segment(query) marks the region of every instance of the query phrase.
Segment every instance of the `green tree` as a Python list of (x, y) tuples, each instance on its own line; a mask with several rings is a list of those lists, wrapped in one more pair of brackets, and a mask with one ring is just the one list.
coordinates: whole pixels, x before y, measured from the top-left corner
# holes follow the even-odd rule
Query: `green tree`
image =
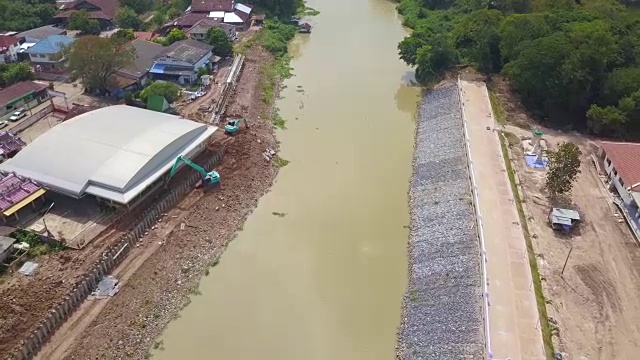
[(207, 32), (206, 36), (208, 43), (214, 47), (213, 51), (215, 55), (222, 57), (227, 57), (233, 55), (233, 49), (232, 44), (225, 32), (221, 29), (216, 27), (211, 27)]
[(603, 136), (618, 136), (623, 133), (627, 125), (628, 120), (624, 112), (613, 106), (600, 107), (596, 105), (592, 105), (586, 114), (587, 118), (587, 124), (588, 128), (592, 133)]
[(122, 8), (126, 7), (131, 9), (136, 12), (134, 13), (140, 14), (144, 13), (150, 10), (151, 10), (153, 4), (152, 0), (120, 0), (120, 5)]
[(118, 9), (116, 13), (116, 22), (120, 28), (138, 30), (142, 23), (139, 18), (135, 11), (131, 8), (125, 6)]
[(48, 24), (56, 12), (55, 1), (51, 0), (31, 0), (27, 1), (21, 0), (0, 0), (0, 29), (19, 31), (27, 30)]
[(169, 32), (165, 38), (165, 42), (166, 46), (170, 45), (178, 41), (187, 39), (187, 36), (182, 30), (175, 28)]
[(500, 51), (505, 62), (515, 59), (519, 56), (522, 50), (529, 46), (532, 41), (551, 34), (552, 30), (546, 21), (544, 14), (517, 14), (506, 17), (501, 23), (499, 31), (501, 40), (500, 45)]
[(116, 39), (108, 38), (102, 38), (95, 36), (86, 36), (78, 39), (70, 46), (67, 52), (68, 63), (67, 66), (72, 75), (81, 79), (84, 86), (93, 91), (103, 93), (107, 90), (109, 78), (119, 70), (133, 63), (136, 58), (135, 50), (128, 44), (123, 44)]
[(21, 81), (32, 80), (34, 79), (34, 75), (29, 64), (26, 62), (19, 62), (21, 63), (0, 64), (0, 86), (2, 87), (10, 85)]
[(569, 142), (563, 142), (558, 145), (557, 151), (548, 150), (549, 168), (547, 172), (545, 184), (547, 189), (554, 198), (560, 195), (569, 195), (580, 171), (580, 160), (581, 152), (576, 144)]
[(67, 27), (70, 30), (80, 30), (82, 35), (98, 35), (101, 31), (101, 29), (98, 21), (93, 19), (89, 19), (89, 12), (82, 10), (73, 12), (70, 16), (69, 21)]
[(417, 53), (416, 60), (417, 69), (416, 70), (416, 79), (420, 82), (424, 83), (430, 81), (435, 78), (441, 73), (454, 65), (458, 63), (458, 56), (457, 52), (451, 43), (447, 41), (444, 36), (439, 36), (432, 39), (433, 45), (426, 45), (420, 48)]
[(180, 87), (174, 83), (162, 81), (155, 81), (147, 86), (140, 94), (140, 99), (145, 103), (150, 95), (159, 95), (164, 97), (169, 103), (173, 103), (178, 97), (180, 93)]
[(111, 38), (117, 41), (124, 42), (126, 42), (131, 41), (135, 39), (135, 35), (133, 30), (129, 29), (120, 29), (113, 34), (112, 33)]
[(626, 97), (639, 90), (640, 90), (640, 67), (631, 67), (627, 68), (617, 69), (609, 73), (605, 82), (602, 94), (604, 103), (609, 104), (616, 104), (619, 99)]
[(458, 48), (462, 57), (477, 66), (478, 70), (485, 72), (491, 72), (500, 70), (502, 66), (502, 61), (499, 48), (500, 44), (500, 37), (498, 28), (502, 20), (502, 14), (496, 10), (480, 10), (471, 13), (463, 18), (455, 28), (452, 35), (457, 48)]

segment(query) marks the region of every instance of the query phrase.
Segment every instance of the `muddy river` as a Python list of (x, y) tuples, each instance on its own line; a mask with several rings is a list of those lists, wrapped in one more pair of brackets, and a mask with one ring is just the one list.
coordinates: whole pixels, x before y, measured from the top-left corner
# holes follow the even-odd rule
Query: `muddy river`
[(275, 359), (279, 360), (322, 359), (392, 359), (401, 312), (401, 300), (407, 282), (408, 186), (411, 170), (414, 118), (419, 91), (408, 86), (409, 70), (397, 57), (396, 45), (405, 34), (392, 2), (384, 0), (310, 0), (307, 4), (322, 12), (313, 19), (313, 34), (300, 36), (292, 44), (294, 77), (286, 81), (278, 106), (288, 128), (278, 133), (282, 157), (290, 161), (280, 172), (270, 193), (264, 196), (238, 236), (231, 244), (219, 263), (201, 283), (201, 296), (192, 296), (192, 302), (168, 328), (161, 338), (163, 350), (154, 351), (154, 360), (192, 359)]

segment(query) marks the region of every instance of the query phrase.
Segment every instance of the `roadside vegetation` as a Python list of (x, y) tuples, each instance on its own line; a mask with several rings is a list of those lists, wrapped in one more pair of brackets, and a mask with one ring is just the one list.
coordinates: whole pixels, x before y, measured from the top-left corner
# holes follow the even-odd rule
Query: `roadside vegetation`
[(0, 87), (8, 86), (17, 82), (29, 80), (33, 80), (34, 76), (30, 64), (27, 62), (17, 62), (19, 63), (0, 64)]
[(503, 74), (521, 98), (522, 102), (534, 115), (550, 126), (585, 130), (597, 135), (629, 139), (640, 139), (640, 13), (615, 0), (557, 0), (401, 0), (397, 9), (404, 17), (404, 24), (415, 31), (398, 45), (400, 58), (410, 65), (416, 66), (416, 77), (422, 84), (436, 81), (448, 70), (461, 66), (472, 66), (489, 77), (494, 74)]

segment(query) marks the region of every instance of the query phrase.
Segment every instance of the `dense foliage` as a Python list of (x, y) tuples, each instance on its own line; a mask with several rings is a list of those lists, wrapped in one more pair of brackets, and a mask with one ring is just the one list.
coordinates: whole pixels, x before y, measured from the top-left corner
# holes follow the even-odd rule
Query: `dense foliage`
[(277, 21), (267, 21), (264, 26), (258, 38), (261, 45), (270, 52), (276, 55), (282, 55), (287, 53), (288, 48), (288, 44), (294, 37), (297, 32), (297, 28), (295, 26), (285, 23)]
[(300, 10), (304, 8), (304, 0), (248, 0), (247, 3), (257, 6), (258, 9), (265, 12), (274, 17), (279, 18), (284, 20), (288, 20)]
[(0, 29), (16, 31), (23, 31), (49, 24), (50, 20), (56, 14), (55, 0), (0, 0)]
[(168, 46), (178, 41), (187, 39), (187, 36), (184, 31), (181, 30), (177, 28), (173, 28), (164, 38), (154, 38), (152, 41), (156, 43), (160, 44), (164, 46)]
[(232, 43), (231, 42), (224, 31), (222, 29), (215, 27), (211, 27), (207, 32), (206, 36), (208, 43), (214, 47), (213, 51), (215, 55), (222, 57), (227, 57), (233, 55)]
[(32, 71), (31, 67), (28, 62), (18, 62), (20, 63), (0, 64), (0, 88), (2, 88), (21, 81), (32, 80), (34, 79), (34, 75)]
[(178, 97), (180, 93), (180, 87), (174, 83), (162, 81), (157, 81), (149, 84), (143, 90), (140, 95), (140, 99), (145, 102), (147, 101), (150, 95), (158, 95), (162, 96), (170, 103), (174, 102)]
[(115, 19), (117, 24), (120, 28), (128, 29), (139, 30), (142, 23), (135, 11), (131, 8), (125, 6), (118, 9), (116, 13)]
[(73, 30), (80, 30), (82, 35), (99, 35), (101, 31), (100, 25), (98, 21), (94, 19), (90, 19), (88, 12), (84, 10), (80, 10), (72, 13), (69, 17), (69, 21), (66, 29)]
[(398, 45), (400, 58), (409, 64), (416, 66), (416, 77), (423, 84), (436, 79), (445, 71), (459, 65), (471, 65), (487, 75), (503, 73), (530, 110), (542, 119), (557, 126), (588, 130), (597, 135), (625, 138), (640, 138), (640, 15), (614, 0), (426, 0), (401, 0), (397, 10), (404, 16), (404, 23), (415, 30)]
[(133, 63), (136, 59), (136, 54), (134, 48), (127, 43), (124, 43), (121, 38), (103, 38), (96, 36), (86, 36), (78, 39), (66, 50), (66, 55), (68, 59), (67, 67), (70, 72), (74, 77), (81, 78), (83, 85), (90, 91), (100, 93), (104, 93), (108, 89), (110, 77), (118, 72), (117, 71)]

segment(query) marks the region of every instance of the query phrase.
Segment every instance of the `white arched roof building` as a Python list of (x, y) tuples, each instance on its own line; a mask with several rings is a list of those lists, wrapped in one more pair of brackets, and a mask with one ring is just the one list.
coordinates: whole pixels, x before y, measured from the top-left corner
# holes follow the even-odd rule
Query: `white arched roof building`
[(204, 148), (205, 140), (211, 136), (217, 128), (180, 118), (176, 116), (123, 105), (116, 105), (85, 113), (53, 127), (24, 148), (13, 158), (0, 165), (0, 170), (15, 173), (35, 180), (51, 190), (77, 198), (90, 194), (125, 205), (169, 170), (178, 156), (191, 156)]

